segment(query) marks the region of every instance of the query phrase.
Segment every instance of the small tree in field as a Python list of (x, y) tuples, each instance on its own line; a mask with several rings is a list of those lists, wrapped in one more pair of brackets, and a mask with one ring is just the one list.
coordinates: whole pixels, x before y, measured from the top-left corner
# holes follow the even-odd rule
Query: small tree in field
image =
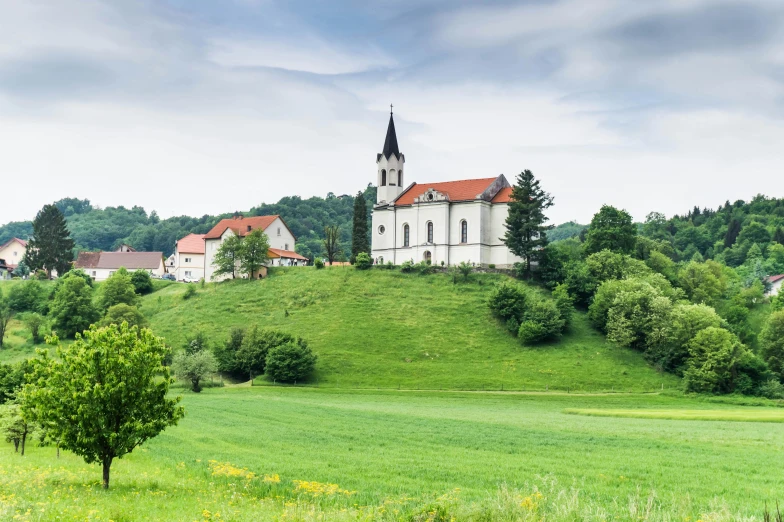
[(237, 267), (241, 257), (242, 245), (242, 241), (240, 236), (232, 235), (223, 240), (215, 254), (213, 260), (213, 264), (217, 267), (213, 274), (213, 278), (223, 275), (231, 275), (232, 279), (236, 278)]
[(25, 314), (23, 320), (25, 324), (30, 331), (32, 340), (35, 345), (42, 341), (42, 330), (45, 328), (46, 322), (45, 318), (41, 315), (32, 311), (31, 313)]
[(131, 276), (131, 281), (137, 294), (141, 295), (150, 294), (153, 290), (153, 285), (151, 275), (145, 270), (136, 270)]
[(132, 281), (132, 277), (125, 268), (121, 267), (105, 281), (101, 289), (102, 291), (100, 299), (100, 307), (104, 313), (114, 305), (123, 304), (133, 306), (137, 303), (138, 299), (134, 285)]
[(136, 306), (131, 306), (124, 303), (120, 303), (110, 307), (105, 316), (100, 323), (101, 326), (107, 326), (111, 324), (120, 325), (124, 322), (131, 326), (142, 328), (148, 326), (148, 321)]
[(242, 243), (239, 255), (241, 271), (251, 279), (259, 275), (260, 270), (268, 260), (269, 242), (268, 236), (261, 229), (257, 229), (246, 235)]
[(2, 290), (0, 288), (0, 348), (2, 348), (4, 344), (4, 339), (11, 319), (13, 315), (13, 313), (10, 307), (7, 302), (3, 298), (2, 294)]
[(46, 427), (52, 439), (61, 441), (61, 447), (83, 457), (87, 463), (101, 463), (103, 470), (103, 488), (109, 488), (110, 468), (114, 458), (121, 458), (147, 440), (156, 436), (168, 426), (175, 425), (184, 414), (183, 408), (177, 405), (179, 398), (167, 399), (168, 387), (173, 381), (162, 363), (167, 351), (162, 338), (155, 337), (149, 329), (137, 330), (124, 324), (98, 328), (93, 326), (69, 346), (61, 346), (56, 336), (48, 339), (49, 343), (57, 346), (57, 359), (50, 358), (47, 351), (39, 350), (39, 358), (33, 361), (33, 378), (22, 390), (22, 413)]
[(86, 329), (98, 319), (98, 313), (92, 302), (92, 290), (82, 277), (69, 273), (63, 278), (58, 281), (58, 286), (50, 306), (50, 315), (54, 320), (54, 325), (59, 335), (66, 337), (72, 337), (77, 333)]
[(217, 362), (215, 357), (210, 351), (202, 350), (191, 354), (181, 352), (174, 356), (172, 365), (172, 369), (175, 375), (180, 378), (191, 382), (191, 390), (197, 393), (202, 390), (201, 381), (217, 371)]
[(323, 242), (324, 253), (327, 258), (330, 265), (337, 259), (341, 252), (339, 240), (340, 233), (338, 225), (333, 225), (325, 227), (325, 238)]
[(314, 369), (317, 357), (310, 349), (305, 341), (301, 339), (293, 341), (271, 348), (268, 353), (266, 359), (266, 371), (268, 378), (278, 381), (290, 383), (304, 380), (311, 375)]

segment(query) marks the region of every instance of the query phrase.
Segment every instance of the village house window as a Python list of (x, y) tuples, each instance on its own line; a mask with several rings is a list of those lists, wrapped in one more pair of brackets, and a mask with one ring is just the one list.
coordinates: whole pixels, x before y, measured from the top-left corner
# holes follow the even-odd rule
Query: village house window
[(192, 258), (187, 258), (187, 256), (185, 259), (185, 263), (190, 263), (192, 260)]
[(284, 250), (288, 250), (287, 251), (289, 250), (289, 245), (286, 243), (284, 246)]
[(427, 242), (429, 243), (433, 243), (433, 223), (428, 221), (427, 226)]
[(467, 243), (468, 228), (467, 227), (467, 221), (463, 220), (461, 222), (461, 243)]
[(247, 232), (251, 232), (251, 225), (247, 225)]
[(277, 236), (280, 236), (281, 234), (281, 229), (279, 226), (277, 229)]
[(192, 272), (190, 271), (185, 271), (185, 277), (190, 278), (192, 274)]
[(405, 247), (409, 247), (410, 245), (410, 228), (408, 224), (405, 224), (403, 228), (403, 246)]

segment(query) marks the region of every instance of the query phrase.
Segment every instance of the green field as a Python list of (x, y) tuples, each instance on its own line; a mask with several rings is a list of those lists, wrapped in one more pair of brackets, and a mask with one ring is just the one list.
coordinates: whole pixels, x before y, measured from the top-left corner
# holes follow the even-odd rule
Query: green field
[(260, 281), (238, 281), (207, 285), (194, 299), (182, 300), (186, 285), (173, 285), (144, 298), (142, 308), (156, 334), (164, 336), (172, 346), (179, 348), (188, 336), (201, 329), (212, 342), (224, 342), (231, 327), (256, 325), (284, 330), (306, 339), (319, 357), (315, 380), (321, 386), (341, 387), (475, 390), (490, 389), (634, 390), (645, 391), (680, 388), (679, 378), (653, 371), (637, 352), (614, 347), (592, 328), (583, 314), (576, 314), (573, 330), (559, 342), (526, 348), (491, 317), (486, 302), (493, 285), (506, 277), (498, 274), (473, 274), (471, 282), (454, 284), (445, 274), (424, 276), (393, 271), (360, 271), (351, 267), (320, 270), (309, 268), (277, 269), (271, 278)]
[[(618, 520), (753, 520), (761, 520), (763, 505), (784, 499), (784, 469), (781, 465), (784, 425), (763, 423), (591, 417), (563, 413), (566, 408), (736, 411), (739, 407), (658, 395), (600, 395), (444, 392), (348, 391), (306, 388), (239, 387), (208, 390), (199, 395), (185, 394), (186, 419), (114, 466), (111, 490), (101, 491), (99, 466), (88, 466), (69, 454), (57, 460), (54, 449), (30, 446), (24, 459), (4, 445), (0, 454), (0, 518), (7, 520), (20, 513), (22, 520), (381, 520)], [(334, 484), (351, 493), (313, 495), (295, 491), (294, 480)], [(211, 474), (209, 460), (232, 464), (220, 469), (229, 476)], [(747, 408), (748, 412), (778, 411), (773, 408)], [(257, 477), (244, 479), (242, 467)], [(428, 513), (437, 511), (445, 516), (428, 518)]]
[(733, 410), (728, 409), (716, 410), (668, 409), (661, 410), (657, 409), (588, 409), (570, 408), (563, 411), (572, 414), (605, 417), (618, 417), (652, 419), (687, 420), (762, 422), (784, 422), (784, 409), (752, 409), (748, 408)]

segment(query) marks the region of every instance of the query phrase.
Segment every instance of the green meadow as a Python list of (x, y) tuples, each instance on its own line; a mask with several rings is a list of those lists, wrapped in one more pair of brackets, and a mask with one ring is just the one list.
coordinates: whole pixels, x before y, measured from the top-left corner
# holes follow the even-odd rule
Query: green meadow
[[(100, 488), (100, 470), (67, 453), (57, 460), (54, 448), (30, 445), (24, 458), (5, 445), (0, 452), (0, 518), (5, 520), (94, 520), (641, 520), (762, 520), (763, 506), (784, 498), (784, 470), (781, 465), (784, 424), (769, 423), (582, 416), (566, 413), (567, 408), (710, 411), (718, 414), (739, 410), (737, 405), (658, 395), (467, 392), (365, 391), (260, 386), (209, 389), (201, 394), (185, 393), (186, 419), (114, 465), (110, 491)], [(778, 408), (747, 408), (748, 414), (766, 415)]]

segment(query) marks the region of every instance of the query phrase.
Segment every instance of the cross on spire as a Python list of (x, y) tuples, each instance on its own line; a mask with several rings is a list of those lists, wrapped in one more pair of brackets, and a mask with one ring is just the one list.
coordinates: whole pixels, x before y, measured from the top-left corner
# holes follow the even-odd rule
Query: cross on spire
[(393, 110), (393, 106), (391, 103), (390, 105), (390, 112), (391, 116), (393, 112), (392, 108)]

